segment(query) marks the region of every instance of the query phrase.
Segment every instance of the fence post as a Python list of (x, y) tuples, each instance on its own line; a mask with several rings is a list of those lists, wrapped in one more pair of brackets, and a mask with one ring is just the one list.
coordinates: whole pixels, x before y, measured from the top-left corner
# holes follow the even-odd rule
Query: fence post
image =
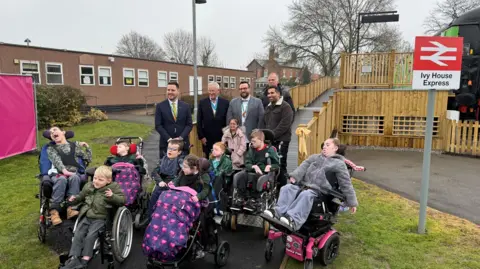
[(340, 70), (339, 87), (341, 90), (344, 86), (344, 82), (345, 74), (344, 74), (346, 69), (345, 66), (345, 62), (346, 56), (345, 52), (343, 52), (341, 53)]
[(395, 50), (392, 50), (389, 56), (389, 63), (388, 82), (389, 88), (393, 88), (394, 84), (395, 66), (395, 57), (396, 55)]

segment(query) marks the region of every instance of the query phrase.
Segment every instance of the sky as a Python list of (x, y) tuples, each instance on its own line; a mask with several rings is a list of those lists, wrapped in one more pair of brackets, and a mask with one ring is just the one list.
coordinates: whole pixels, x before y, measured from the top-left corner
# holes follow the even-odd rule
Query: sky
[[(79, 1), (61, 0), (0, 0), (2, 11), (0, 18), (0, 42), (22, 44), (27, 37), (31, 40), (31, 45), (103, 53), (113, 53), (121, 36), (133, 30), (149, 36), (162, 45), (164, 34), (180, 28), (192, 32), (192, 0), (83, 0)], [(293, 0), (207, 0), (207, 4), (197, 5), (197, 36), (209, 36), (215, 43), (218, 56), (226, 67), (236, 69), (244, 69), (256, 53), (266, 53), (267, 49), (262, 41), (270, 26), (280, 26), (289, 20), (288, 6)], [(422, 22), (438, 0), (396, 0), (396, 6), (401, 20), (397, 23), (405, 39), (413, 45), (415, 36), (423, 34)]]

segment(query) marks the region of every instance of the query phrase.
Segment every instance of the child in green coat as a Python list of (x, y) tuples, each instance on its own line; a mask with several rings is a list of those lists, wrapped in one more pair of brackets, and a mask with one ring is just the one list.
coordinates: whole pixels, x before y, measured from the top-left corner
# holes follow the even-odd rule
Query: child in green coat
[(210, 164), (215, 175), (217, 177), (227, 174), (231, 173), (232, 171), (232, 163), (230, 159), (225, 155), (226, 147), (222, 142), (218, 142), (214, 144), (212, 149), (212, 153), (210, 157)]

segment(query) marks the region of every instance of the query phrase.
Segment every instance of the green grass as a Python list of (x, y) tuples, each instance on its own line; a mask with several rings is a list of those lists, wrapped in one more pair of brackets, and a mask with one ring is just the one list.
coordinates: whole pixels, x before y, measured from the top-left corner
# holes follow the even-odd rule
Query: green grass
[[(29, 154), (24, 154), (0, 161), (0, 237), (0, 268), (4, 269), (23, 268), (27, 269), (42, 268), (56, 268), (58, 264), (58, 257), (37, 239), (37, 224), (39, 208), (39, 200), (34, 197), (38, 190), (38, 181), (34, 176), (38, 173), (37, 156)], [(109, 149), (117, 136), (139, 136), (146, 138), (150, 133), (152, 128), (146, 125), (113, 121), (107, 121), (98, 123), (82, 125), (70, 128), (76, 132), (73, 140), (86, 142), (92, 147), (93, 155), (93, 161), (91, 166), (101, 165), (109, 154)], [(41, 143), (48, 141), (42, 137)]]
[[(427, 233), (423, 235), (417, 234), (418, 216), (419, 208), (418, 203), (406, 199), (376, 187), (354, 179), (354, 185), (356, 189), (360, 205), (356, 214), (342, 213), (335, 228), (342, 234), (341, 239), (340, 256), (327, 268), (346, 269), (364, 269), (383, 268), (392, 269), (403, 268), (421, 269), (480, 268), (480, 229), (474, 224), (465, 220), (428, 208), (427, 213)], [(287, 269), (303, 268), (303, 264), (289, 258)], [(323, 268), (317, 262), (315, 268)]]

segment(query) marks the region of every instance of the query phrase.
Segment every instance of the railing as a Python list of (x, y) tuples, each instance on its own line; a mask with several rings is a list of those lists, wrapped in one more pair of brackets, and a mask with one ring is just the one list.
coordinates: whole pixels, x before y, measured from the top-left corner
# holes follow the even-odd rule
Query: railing
[(393, 51), (389, 52), (358, 54), (349, 54), (343, 53), (341, 57), (340, 88), (350, 88), (354, 87), (365, 88), (388, 88), (411, 87), (412, 79), (413, 53), (398, 53)]
[(319, 96), (327, 90), (336, 87), (338, 84), (338, 77), (323, 77), (306, 85), (302, 85), (293, 87), (290, 91), (294, 106), (297, 110), (302, 107), (306, 106), (312, 102)]
[(190, 150), (190, 154), (193, 154), (200, 157), (201, 156), (208, 158), (208, 156), (204, 156), (202, 145), (201, 141), (198, 138), (197, 125), (194, 121), (192, 130), (189, 135), (189, 139), (191, 146)]
[(320, 145), (331, 135), (332, 131), (335, 127), (334, 123), (335, 117), (335, 108), (333, 102), (333, 98), (330, 96), (328, 102), (324, 102), (322, 108), (318, 111), (313, 111), (313, 118), (306, 124), (299, 124), (296, 130), (296, 133), (298, 137), (298, 166), (311, 154), (317, 154), (321, 152)]
[(446, 152), (457, 154), (467, 155), (480, 156), (480, 144), (479, 131), (480, 125), (478, 121), (475, 122), (471, 121), (464, 121), (448, 120), (447, 125), (444, 143)]

